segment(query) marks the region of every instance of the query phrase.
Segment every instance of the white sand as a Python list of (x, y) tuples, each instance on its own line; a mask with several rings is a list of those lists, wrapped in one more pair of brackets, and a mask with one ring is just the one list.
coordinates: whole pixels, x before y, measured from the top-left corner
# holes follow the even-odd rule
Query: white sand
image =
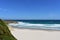
[(34, 30), (22, 29), (12, 28), (15, 30), (11, 30), (12, 34), (19, 40), (60, 40), (60, 31), (50, 31), (38, 30)]

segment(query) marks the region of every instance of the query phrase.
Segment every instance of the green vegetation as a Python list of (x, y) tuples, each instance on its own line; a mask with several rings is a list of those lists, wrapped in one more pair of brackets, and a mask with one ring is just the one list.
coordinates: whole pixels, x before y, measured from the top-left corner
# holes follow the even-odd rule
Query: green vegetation
[(11, 33), (8, 27), (4, 21), (0, 19), (0, 40), (17, 40)]

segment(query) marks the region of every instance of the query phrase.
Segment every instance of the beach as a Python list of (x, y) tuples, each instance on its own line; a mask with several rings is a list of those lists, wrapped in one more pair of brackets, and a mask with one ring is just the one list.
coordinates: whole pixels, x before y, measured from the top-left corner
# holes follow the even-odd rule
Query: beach
[(28, 29), (22, 29), (16, 28), (12, 28), (13, 30), (10, 29), (11, 33), (15, 36), (16, 39), (17, 37), (17, 40), (60, 40), (60, 31), (54, 31), (42, 30), (34, 30), (30, 29), (32, 30)]

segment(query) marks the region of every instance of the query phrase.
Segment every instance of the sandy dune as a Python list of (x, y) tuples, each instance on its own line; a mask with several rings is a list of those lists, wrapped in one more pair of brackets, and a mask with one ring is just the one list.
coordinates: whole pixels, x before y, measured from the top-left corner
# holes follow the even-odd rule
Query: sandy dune
[(12, 34), (19, 40), (60, 40), (60, 31), (49, 31), (39, 30), (35, 30), (23, 29), (13, 28), (13, 30), (11, 30)]

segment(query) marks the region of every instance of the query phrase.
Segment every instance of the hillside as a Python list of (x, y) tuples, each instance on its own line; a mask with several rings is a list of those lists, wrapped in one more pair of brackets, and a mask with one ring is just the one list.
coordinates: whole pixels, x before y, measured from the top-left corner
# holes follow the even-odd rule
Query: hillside
[(4, 21), (0, 19), (0, 40), (16, 40), (16, 39), (11, 33), (8, 27)]

